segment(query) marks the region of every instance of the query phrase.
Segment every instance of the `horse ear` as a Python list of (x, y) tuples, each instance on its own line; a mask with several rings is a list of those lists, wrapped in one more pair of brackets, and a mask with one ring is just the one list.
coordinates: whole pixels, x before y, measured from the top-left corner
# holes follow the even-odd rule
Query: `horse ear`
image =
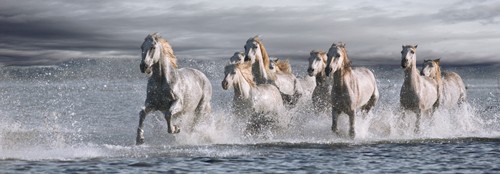
[(413, 47), (417, 48), (418, 46), (418, 44), (417, 44)]
[(434, 60), (439, 66), (440, 62), (440, 58), (436, 59)]
[(346, 44), (344, 42), (340, 42), (340, 46), (343, 47), (345, 47)]

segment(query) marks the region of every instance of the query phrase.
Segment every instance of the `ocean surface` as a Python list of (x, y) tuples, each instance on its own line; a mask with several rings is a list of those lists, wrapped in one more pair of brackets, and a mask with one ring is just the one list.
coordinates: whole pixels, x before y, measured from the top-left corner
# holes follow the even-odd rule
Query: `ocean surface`
[[(139, 72), (139, 59), (76, 59), (51, 66), (0, 66), (0, 173), (150, 173), (154, 172), (183, 173), (189, 172), (208, 173), (240, 172), (245, 173), (457, 173), (500, 173), (500, 65), (482, 65), (446, 67), (442, 69), (459, 73), (467, 86), (467, 103), (457, 108), (437, 111), (432, 118), (424, 117), (420, 134), (413, 133), (414, 116), (402, 117), (399, 111), (399, 95), (404, 72), (397, 63), (393, 65), (368, 66), (376, 75), (381, 97), (375, 108), (365, 117), (357, 117), (356, 127), (357, 137), (353, 139), (335, 135), (330, 131), (331, 122), (330, 113), (317, 113), (311, 109), (311, 101), (303, 99), (296, 108), (284, 111), (291, 121), (289, 127), (277, 133), (267, 132), (265, 138), (247, 138), (242, 131), (243, 124), (236, 121), (231, 110), (233, 89), (223, 90), (221, 84), (225, 59), (201, 60), (179, 60), (180, 67), (192, 67), (203, 71), (211, 81), (213, 86), (212, 115), (189, 134), (185, 132), (173, 135), (167, 133), (166, 123), (161, 113), (149, 114), (145, 122), (145, 145), (136, 146), (135, 141), (139, 110), (143, 107), (146, 94), (147, 76)], [(304, 61), (292, 60), (294, 73), (301, 77), (305, 76), (307, 67), (306, 57)], [(341, 115), (339, 128), (346, 134), (347, 116)]]

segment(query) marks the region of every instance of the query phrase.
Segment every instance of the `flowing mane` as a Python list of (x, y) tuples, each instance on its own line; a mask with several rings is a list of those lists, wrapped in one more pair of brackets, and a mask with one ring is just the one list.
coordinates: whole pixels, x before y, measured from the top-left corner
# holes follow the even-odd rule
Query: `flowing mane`
[(177, 68), (177, 60), (173, 50), (171, 46), (166, 39), (162, 38), (158, 33), (153, 33), (155, 34), (150, 35), (153, 39), (159, 42), (162, 46), (162, 50), (161, 54), (164, 56), (166, 55), (168, 58), (173, 68)]
[(288, 60), (283, 60), (277, 59), (272, 62), (274, 62), (276, 66), (279, 70), (280, 71), (291, 74), (292, 72), (291, 66)]
[(241, 72), (244, 78), (250, 85), (251, 86), (256, 86), (252, 72), (252, 68), (251, 70), (252, 65), (251, 62), (246, 62), (244, 63), (236, 64), (235, 67), (236, 68)]
[(270, 59), (264, 45), (258, 35), (250, 39), (251, 40), (255, 41), (256, 42), (260, 45), (260, 48), (263, 60), (264, 66), (265, 66), (267, 70), (269, 70), (270, 60)]

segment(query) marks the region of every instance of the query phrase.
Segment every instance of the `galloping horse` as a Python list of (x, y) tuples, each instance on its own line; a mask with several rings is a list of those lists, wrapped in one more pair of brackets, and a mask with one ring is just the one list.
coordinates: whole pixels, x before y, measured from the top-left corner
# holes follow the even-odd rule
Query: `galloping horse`
[(258, 36), (254, 36), (256, 37), (249, 38), (244, 46), (245, 50), (245, 61), (251, 61), (252, 65), (252, 72), (255, 78), (256, 84), (273, 84), (278, 87), (280, 93), (284, 96), (284, 102), (291, 105), (295, 105), (298, 100), (302, 95), (302, 91), (297, 87), (301, 85), (296, 85), (297, 81), (294, 76), (290, 78), (285, 78), (277, 73), (272, 72), (269, 67), (271, 62), (269, 58), (268, 54), (262, 42)]
[(316, 86), (313, 91), (312, 96), (312, 100), (315, 111), (325, 112), (330, 110), (332, 106), (331, 97), (331, 92), (333, 84), (333, 75), (331, 74), (327, 76), (325, 72), (327, 57), (326, 52), (314, 50), (310, 52), (310, 57), (308, 58), (309, 62), (309, 66), (307, 70), (309, 76), (314, 77), (316, 82)]
[(245, 62), (240, 64), (230, 64), (225, 67), (225, 76), (222, 82), (222, 86), (224, 90), (234, 87), (234, 93), (233, 104), (234, 114), (238, 116), (243, 116), (250, 115), (248, 119), (247, 130), (249, 133), (253, 134), (261, 132), (264, 128), (272, 128), (276, 126), (283, 125), (286, 121), (281, 120), (280, 113), (284, 112), (285, 110), (280, 93), (276, 86), (269, 84), (255, 84), (251, 70), (252, 63), (248, 62)]
[(439, 100), (440, 102), (439, 107), (451, 108), (462, 103), (466, 101), (466, 89), (462, 79), (457, 73), (453, 72), (444, 72), (442, 73), (440, 65), (440, 59), (436, 59), (434, 60), (425, 60), (422, 68), (421, 75), (433, 78), (437, 80), (438, 84)]
[(327, 67), (324, 69), (327, 75), (333, 72), (333, 86), (331, 91), (332, 109), (332, 131), (338, 134), (337, 125), (337, 117), (343, 112), (349, 116), (349, 121), (350, 125), (349, 134), (350, 138), (355, 138), (355, 117), (356, 109), (360, 109), (367, 114), (376, 103), (379, 97), (379, 93), (374, 75), (369, 69), (363, 67), (353, 68), (351, 66), (351, 62), (348, 57), (344, 42), (336, 44), (334, 43), (330, 48), (327, 55)]
[(236, 64), (243, 63), (244, 61), (244, 53), (242, 52), (235, 52), (231, 58), (230, 59), (230, 63), (232, 64)]
[[(404, 70), (404, 82), (403, 82), (400, 94), (400, 102), (401, 108), (405, 110), (410, 110), (416, 114), (415, 132), (420, 132), (420, 123), (421, 115), (424, 113), (428, 115), (432, 115), (435, 108), (438, 107), (439, 103), (438, 98), (439, 100), (438, 85), (437, 80), (433, 79), (429, 77), (421, 76), (416, 66), (416, 51), (417, 45), (403, 45), (401, 53), (402, 54), (401, 61), (401, 65)], [(403, 111), (403, 115), (406, 115), (405, 111)]]
[(146, 73), (149, 77), (147, 87), (147, 97), (145, 101), (145, 107), (139, 112), (140, 118), (137, 132), (136, 145), (144, 144), (143, 123), (147, 114), (153, 111), (161, 111), (166, 119), (168, 128), (168, 133), (180, 133), (180, 127), (172, 124), (172, 118), (184, 117), (185, 125), (191, 125), (190, 132), (198, 121), (211, 112), (211, 106), (210, 104), (212, 92), (212, 87), (210, 82), (206, 76), (198, 70), (189, 68), (185, 68), (177, 69), (176, 57), (169, 43), (158, 34), (154, 33), (147, 36), (141, 46), (142, 52), (142, 60), (140, 64), (141, 73)]

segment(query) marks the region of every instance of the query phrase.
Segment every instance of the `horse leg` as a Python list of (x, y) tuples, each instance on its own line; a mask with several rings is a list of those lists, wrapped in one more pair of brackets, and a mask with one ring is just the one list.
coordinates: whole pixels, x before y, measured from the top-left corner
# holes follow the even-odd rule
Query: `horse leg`
[(153, 109), (149, 107), (145, 107), (147, 108), (143, 108), (139, 113), (139, 117), (140, 117), (139, 121), (139, 125), (137, 130), (136, 145), (140, 145), (144, 143), (144, 138), (143, 123), (145, 119), (146, 115), (152, 111), (153, 111)]
[(180, 132), (180, 128), (176, 125), (172, 125), (171, 118), (172, 120), (172, 113), (171, 115), (170, 111), (166, 111), (165, 113), (164, 111), (164, 116), (166, 120), (168, 129), (167, 128), (167, 132), (171, 134), (175, 134)]
[(194, 128), (198, 123), (199, 125), (200, 120), (203, 121), (207, 120), (210, 117), (208, 117), (211, 112), (211, 106), (210, 101), (206, 101), (205, 99), (202, 99), (198, 105), (195, 111), (195, 115), (192, 126), (190, 131), (192, 132)]
[(172, 103), (169, 110), (164, 112), (164, 116), (166, 120), (168, 128), (168, 133), (173, 134), (179, 133), (180, 132), (180, 128), (176, 125), (172, 125), (172, 116), (177, 116), (179, 112), (183, 109), (181, 109), (181, 104), (180, 100), (176, 100), (172, 102)]
[(350, 110), (346, 113), (349, 117), (349, 125), (350, 123), (349, 134), (350, 138), (353, 139), (355, 138), (355, 112), (354, 110)]
[(417, 135), (420, 131), (420, 125), (422, 112), (420, 109), (415, 112), (416, 114), (415, 129), (414, 131)]
[(332, 124), (331, 129), (334, 133), (338, 135), (338, 130), (337, 126), (338, 122), (338, 117), (341, 113), (341, 111), (336, 109), (337, 108), (332, 108)]

